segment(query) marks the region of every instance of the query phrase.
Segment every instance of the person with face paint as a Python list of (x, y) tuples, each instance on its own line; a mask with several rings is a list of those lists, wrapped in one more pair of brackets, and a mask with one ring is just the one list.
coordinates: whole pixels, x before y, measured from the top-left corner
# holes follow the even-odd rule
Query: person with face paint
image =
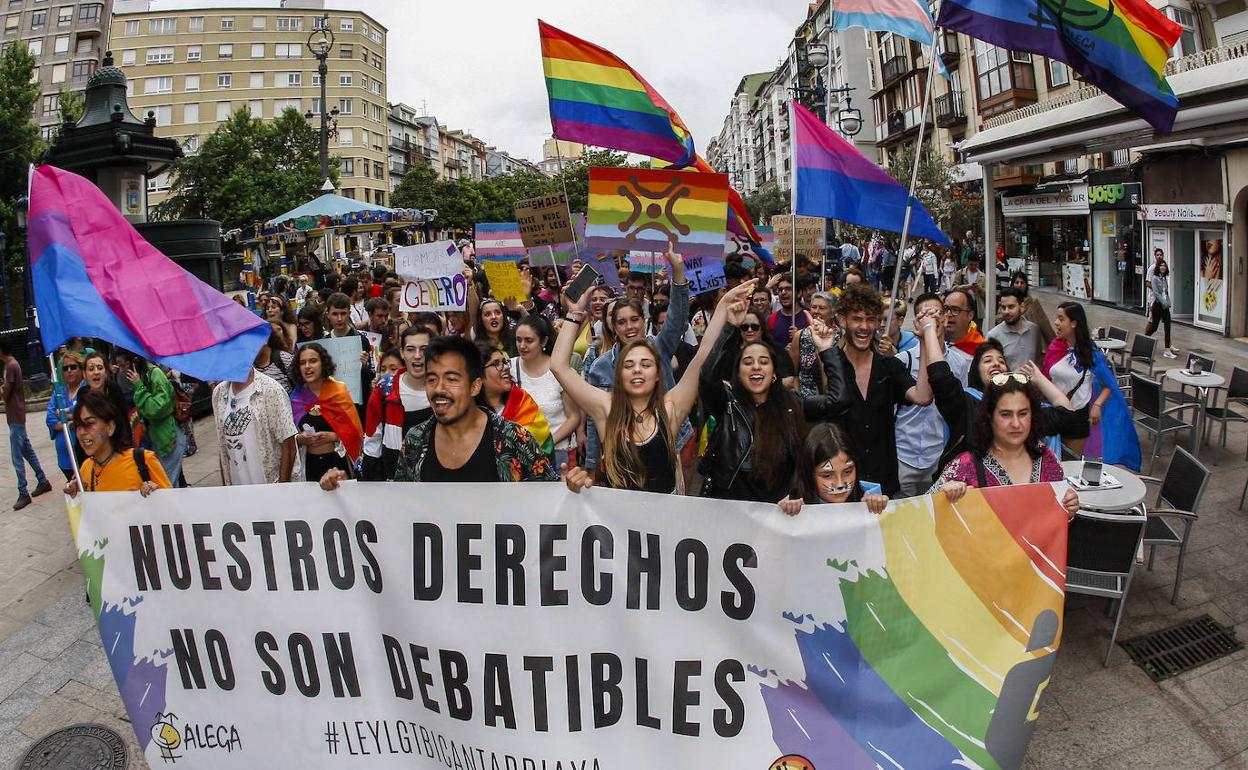
[[(172, 486), (157, 456), (151, 450), (131, 450), (129, 433), (122, 430), (127, 418), (124, 412), (118, 410), (117, 405), (103, 390), (84, 389), (80, 394), (73, 411), (73, 422), (75, 434), (85, 456), (78, 472), (85, 491), (138, 491), (145, 498), (157, 489), (168, 489)], [(63, 488), (64, 493), (73, 498), (78, 493), (78, 480), (70, 479)]]
[(881, 514), (889, 503), (889, 497), (879, 494), (879, 485), (861, 481), (858, 477), (857, 467), (849, 438), (839, 426), (825, 423), (813, 426), (808, 433), (798, 458), (797, 468), (798, 496), (787, 496), (778, 503), (780, 510), (790, 516), (797, 515), (805, 504), (863, 502), (871, 513)]
[(827, 393), (800, 398), (784, 387), (778, 376), (773, 348), (759, 342), (748, 343), (737, 350), (725, 347), (722, 354), (733, 362), (728, 383), (719, 377), (719, 366), (702, 378), (700, 393), (704, 414), (715, 418), (717, 424), (700, 467), (704, 480), (702, 497), (776, 503), (793, 493), (795, 483), (794, 470), (801, 447), (806, 424), (840, 417), (846, 405), (841, 352), (834, 345), (834, 329), (815, 319), (810, 328), (827, 381)]
[(425, 388), (425, 350), (435, 335), (427, 327), (417, 325), (405, 330), (400, 339), (398, 367), (388, 379), (383, 377), (370, 397), (366, 412), (362, 450), (361, 474), (364, 480), (381, 481), (393, 478), (406, 433), (430, 418), (432, 414)]
[[(602, 447), (602, 469), (607, 487), (669, 494), (677, 489), (679, 460), (675, 428), (683, 422), (698, 397), (698, 378), (727, 320), (743, 316), (752, 284), (748, 282), (726, 293), (718, 304), (696, 354), (678, 383), (668, 391), (662, 374), (663, 354), (645, 337), (637, 333), (621, 349), (610, 393), (605, 393), (578, 377), (567, 363), (579, 324), (585, 322), (586, 297), (582, 297), (567, 316), (551, 358), (553, 372), (573, 399), (593, 419)], [(592, 475), (583, 468), (563, 468), (568, 488), (578, 492), (594, 483)]]

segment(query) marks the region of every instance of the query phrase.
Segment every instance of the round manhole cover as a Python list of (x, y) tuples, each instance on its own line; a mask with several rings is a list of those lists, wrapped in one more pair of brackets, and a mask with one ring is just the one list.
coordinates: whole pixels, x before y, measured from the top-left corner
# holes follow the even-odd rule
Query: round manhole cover
[(126, 770), (128, 753), (122, 737), (109, 728), (96, 724), (78, 724), (61, 729), (42, 738), (31, 747), (20, 764), (17, 770)]

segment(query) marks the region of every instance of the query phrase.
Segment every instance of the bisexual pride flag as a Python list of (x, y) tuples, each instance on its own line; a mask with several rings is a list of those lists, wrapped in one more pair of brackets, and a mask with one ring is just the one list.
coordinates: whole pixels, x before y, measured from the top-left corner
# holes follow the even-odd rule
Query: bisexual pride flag
[(475, 225), (475, 254), (478, 259), (487, 261), (494, 260), (518, 261), (526, 256), (527, 250), (522, 241), (517, 222), (509, 223), (479, 223)]
[(99, 338), (200, 380), (244, 380), (259, 348), (269, 340), (270, 324), (184, 270), (146, 241), (96, 186), (82, 177), (45, 164), (31, 171), (28, 238), (34, 291), (44, 349), (52, 351), (74, 336)]
[[(792, 102), (796, 162), (795, 183), (795, 211), (798, 215), (815, 216), (835, 219), (865, 227), (897, 232), (902, 231), (909, 194), (905, 188), (800, 104)], [(937, 226), (921, 203), (914, 200), (909, 234), (951, 246), (950, 240)]]

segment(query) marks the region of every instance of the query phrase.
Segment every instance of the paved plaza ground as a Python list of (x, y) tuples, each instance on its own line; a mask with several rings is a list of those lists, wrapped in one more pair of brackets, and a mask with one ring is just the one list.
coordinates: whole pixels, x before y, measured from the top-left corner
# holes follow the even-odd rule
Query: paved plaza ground
[[(1102, 600), (1073, 595), (1066, 603), (1065, 633), (1038, 727), (1026, 761), (1027, 768), (1248, 768), (1248, 649), (1160, 684), (1155, 684), (1117, 648), (1108, 669), (1101, 667), (1111, 625)], [(123, 735), (131, 745), (131, 768), (146, 768), (113, 681), (88, 607), (84, 602), (82, 581), (60, 493), (45, 494), (21, 512), (10, 511), (17, 486), (6, 451), (0, 459), (0, 770), (13, 768), (34, 740), (59, 727), (82, 722), (102, 723)], [(1205, 614), (1236, 629), (1240, 640), (1248, 639), (1248, 515), (1236, 508), (1248, 473), (1248, 428), (1232, 426), (1226, 448), (1207, 446), (1200, 457), (1214, 472), (1194, 529), (1178, 605), (1169, 604), (1176, 554), (1163, 548), (1152, 572), (1140, 571), (1132, 589), (1119, 638), (1126, 639)], [(1207, 351), (1228, 375), (1233, 365), (1248, 367), (1248, 344), (1188, 327), (1174, 327), (1177, 347)], [(186, 461), (186, 476), (194, 486), (220, 484), (212, 419), (204, 418), (196, 425), (200, 452)], [(32, 411), (27, 427), (50, 479), (61, 479), (40, 409)], [(1144, 327), (1142, 317), (1094, 305), (1088, 312), (1093, 325), (1116, 324), (1134, 330)], [(1060, 297), (1043, 290), (1037, 292), (1051, 315)], [(1172, 443), (1167, 439), (1153, 475), (1164, 472)], [(1146, 456), (1152, 446), (1143, 440)]]

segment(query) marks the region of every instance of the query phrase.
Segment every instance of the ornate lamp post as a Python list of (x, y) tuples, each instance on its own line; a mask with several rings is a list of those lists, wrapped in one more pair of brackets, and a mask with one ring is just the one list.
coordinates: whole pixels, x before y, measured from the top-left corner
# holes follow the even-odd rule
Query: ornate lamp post
[(862, 131), (863, 122), (861, 112), (852, 106), (848, 93), (856, 89), (849, 86), (831, 89), (826, 88), (822, 73), (823, 69), (830, 63), (827, 45), (818, 41), (812, 43), (796, 46), (797, 64), (799, 73), (808, 69), (815, 69), (815, 78), (814, 85), (810, 87), (801, 86), (800, 76), (796, 85), (789, 88), (789, 92), (797, 99), (814, 112), (823, 122), (827, 123), (826, 108), (826, 97), (831, 93), (845, 96), (842, 106), (837, 112), (837, 128), (845, 137), (853, 137)]
[[(334, 36), (330, 27), (328, 13), (320, 18), (319, 23), (309, 36), (306, 46), (317, 60), (320, 83), (319, 144), (322, 181), (321, 191), (332, 192), (334, 188), (330, 180), (329, 153), (329, 136), (335, 134), (337, 126), (336, 121), (339, 111), (337, 107), (328, 110), (327, 99), (327, 61), (334, 43)], [(315, 115), (309, 110), (304, 117), (310, 121)]]
[(17, 225), (22, 234), (23, 246), (24, 297), (26, 304), (28, 360), (33, 371), (30, 377), (32, 388), (38, 389), (46, 384), (47, 376), (44, 372), (43, 360), (44, 356), (36, 313), (33, 289), (30, 251), (26, 235), (28, 220), (29, 198), (25, 194), (17, 200), (16, 216)]

